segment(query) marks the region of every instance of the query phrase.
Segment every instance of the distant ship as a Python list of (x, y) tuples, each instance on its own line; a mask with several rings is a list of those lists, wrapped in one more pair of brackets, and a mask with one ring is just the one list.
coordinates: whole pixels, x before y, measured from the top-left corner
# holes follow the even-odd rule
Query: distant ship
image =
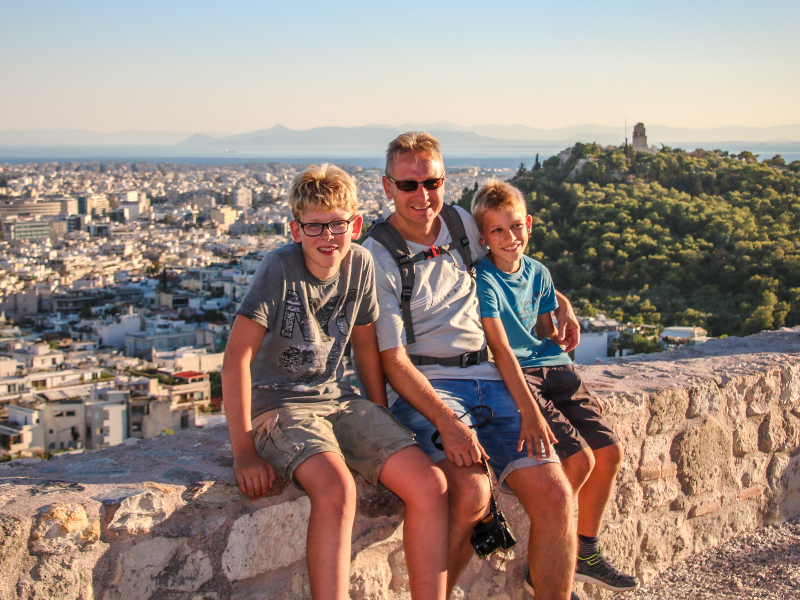
[(224, 153), (235, 153), (239, 152), (237, 150), (225, 149)]

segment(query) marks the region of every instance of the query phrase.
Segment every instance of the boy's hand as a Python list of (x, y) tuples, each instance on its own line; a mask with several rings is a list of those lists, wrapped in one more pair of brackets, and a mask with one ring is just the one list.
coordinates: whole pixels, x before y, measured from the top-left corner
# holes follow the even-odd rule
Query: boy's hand
[(257, 454), (248, 455), (235, 458), (233, 466), (238, 486), (241, 492), (246, 495), (252, 500), (256, 499), (267, 493), (276, 480), (276, 476), (273, 467), (266, 461)]
[(542, 461), (544, 457), (550, 458), (551, 454), (551, 443), (557, 443), (557, 439), (539, 410), (526, 414), (522, 414), (522, 421), (517, 451), (522, 451), (523, 445), (527, 444), (528, 457), (532, 459), (535, 453), (537, 460)]

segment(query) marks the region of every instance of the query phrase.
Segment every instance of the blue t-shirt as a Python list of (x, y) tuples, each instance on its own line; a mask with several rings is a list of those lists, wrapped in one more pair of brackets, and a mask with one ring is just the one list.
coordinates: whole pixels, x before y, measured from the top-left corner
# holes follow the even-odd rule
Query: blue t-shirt
[(500, 318), (512, 349), (522, 368), (564, 365), (571, 363), (571, 359), (558, 345), (548, 338), (542, 341), (535, 336), (533, 331), (539, 314), (554, 311), (558, 306), (553, 283), (549, 271), (540, 263), (523, 254), (520, 267), (515, 273), (506, 273), (500, 270), (486, 257), (476, 263), (477, 287), (481, 317)]

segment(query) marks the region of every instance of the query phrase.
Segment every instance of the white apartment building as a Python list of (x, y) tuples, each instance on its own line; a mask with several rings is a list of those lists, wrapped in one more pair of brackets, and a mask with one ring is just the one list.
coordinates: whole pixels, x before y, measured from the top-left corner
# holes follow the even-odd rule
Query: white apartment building
[(232, 189), (231, 196), (231, 205), (235, 207), (247, 210), (252, 207), (252, 191), (250, 188), (240, 187)]

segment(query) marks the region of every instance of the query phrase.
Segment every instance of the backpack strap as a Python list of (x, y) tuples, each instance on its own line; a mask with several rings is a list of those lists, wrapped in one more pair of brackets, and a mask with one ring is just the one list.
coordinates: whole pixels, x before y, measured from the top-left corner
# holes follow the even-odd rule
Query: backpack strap
[(407, 345), (415, 342), (411, 315), (410, 302), (413, 291), (415, 278), (411, 252), (404, 238), (395, 228), (384, 220), (378, 220), (373, 223), (368, 232), (367, 237), (372, 237), (387, 249), (394, 260), (400, 272), (401, 278), (401, 301), (400, 305), (402, 317), (406, 331)]
[(467, 273), (472, 273), (473, 263), (469, 240), (461, 217), (458, 211), (451, 205), (444, 204), (441, 213), (440, 213), (450, 234), (451, 240), (451, 244), (448, 245), (448, 249), (456, 249), (459, 253), (466, 266)]

